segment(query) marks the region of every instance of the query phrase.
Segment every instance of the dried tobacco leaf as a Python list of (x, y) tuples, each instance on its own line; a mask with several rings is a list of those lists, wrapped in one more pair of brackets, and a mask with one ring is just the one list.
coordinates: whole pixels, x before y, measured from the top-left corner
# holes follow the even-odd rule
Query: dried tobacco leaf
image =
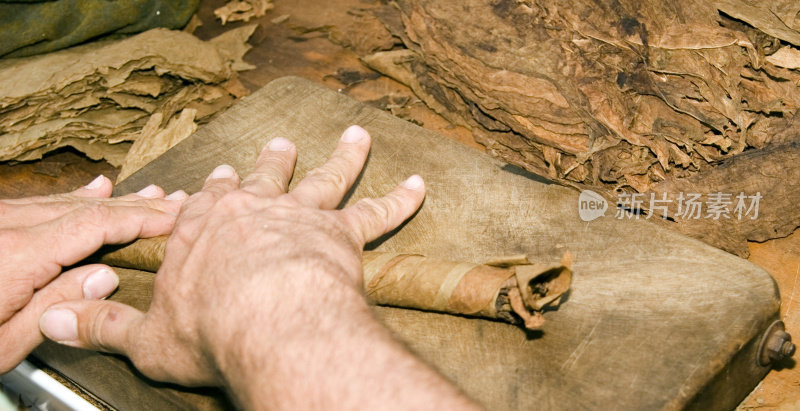
[[(797, 6), (786, 1), (766, 5), (751, 3), (760, 12), (751, 14), (754, 28), (719, 13), (718, 7), (735, 18), (724, 6), (746, 0), (714, 3), (692, 0), (673, 4), (655, 1), (565, 0), (538, 2), (509, 0), (450, 2), (427, 0), (401, 0), (374, 13), (394, 36), (401, 38), (406, 48), (364, 56), (364, 61), (373, 68), (410, 86), (424, 102), (454, 123), (468, 127), (489, 152), (566, 185), (594, 188), (611, 198), (618, 192), (646, 192), (674, 181), (695, 176), (702, 181), (719, 163), (748, 151), (797, 140), (795, 116), (800, 105), (800, 72), (794, 71), (796, 48), (778, 49), (772, 35), (791, 42), (799, 26), (794, 18)], [(715, 245), (731, 250), (742, 250), (735, 240), (714, 237)], [(692, 224), (712, 230), (716, 223), (700, 220)], [(781, 30), (766, 30), (779, 22), (785, 27)], [(750, 188), (733, 185), (725, 186), (732, 190)], [(761, 225), (778, 224), (765, 219)], [(735, 182), (744, 176), (731, 176)]]
[[(148, 159), (162, 152), (196, 126), (188, 124), (181, 111), (192, 112), (191, 120), (204, 121), (246, 93), (235, 78), (235, 70), (246, 68), (241, 56), (250, 48), (244, 44), (253, 31), (255, 26), (245, 26), (228, 32), (208, 42), (204, 42), (185, 32), (156, 29), (125, 39), (92, 43), (48, 54), (25, 58), (0, 60), (0, 161), (11, 160), (23, 161), (36, 159), (48, 152), (64, 146), (72, 146), (94, 159), (105, 159), (115, 166), (123, 165), (132, 142), (137, 149), (132, 155), (139, 156), (146, 151)], [(131, 164), (143, 162), (141, 157), (127, 161), (126, 172), (133, 172)], [(151, 142), (141, 141), (150, 137), (156, 138)], [(176, 126), (185, 132), (175, 133)], [(146, 125), (149, 131), (143, 134), (142, 130)]]
[(750, 0), (715, 0), (714, 4), (719, 10), (732, 17), (746, 22), (765, 33), (800, 47), (800, 3), (794, 0), (772, 0), (768, 1)]
[(275, 7), (271, 0), (230, 0), (225, 5), (214, 10), (214, 15), (220, 19), (222, 26), (229, 22), (241, 21), (248, 22), (251, 18), (264, 16), (266, 12)]
[(137, 139), (132, 145), (126, 156), (126, 160), (122, 165), (116, 181), (122, 181), (128, 176), (162, 154), (164, 152), (192, 134), (197, 129), (197, 125), (194, 121), (198, 110), (188, 108), (181, 111), (180, 115), (169, 121), (167, 125), (161, 128), (162, 114), (157, 113), (150, 117)]

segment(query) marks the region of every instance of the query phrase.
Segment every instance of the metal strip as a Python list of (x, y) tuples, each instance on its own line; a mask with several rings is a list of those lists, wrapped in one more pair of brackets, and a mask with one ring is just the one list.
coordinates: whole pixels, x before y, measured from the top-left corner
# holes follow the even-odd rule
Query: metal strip
[(0, 383), (22, 396), (23, 400), (32, 403), (35, 409), (54, 411), (71, 411), (75, 410), (86, 411), (99, 411), (98, 409), (35, 366), (28, 361), (24, 361), (13, 370), (0, 376)]

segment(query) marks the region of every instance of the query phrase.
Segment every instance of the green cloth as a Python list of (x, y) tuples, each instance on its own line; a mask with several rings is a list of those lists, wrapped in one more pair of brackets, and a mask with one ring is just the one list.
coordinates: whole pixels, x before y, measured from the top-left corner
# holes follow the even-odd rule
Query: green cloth
[(0, 0), (0, 57), (20, 57), (48, 52), (72, 46), (107, 34), (131, 34), (157, 27), (182, 28), (196, 11), (200, 0), (57, 0), (53, 1), (29, 0)]

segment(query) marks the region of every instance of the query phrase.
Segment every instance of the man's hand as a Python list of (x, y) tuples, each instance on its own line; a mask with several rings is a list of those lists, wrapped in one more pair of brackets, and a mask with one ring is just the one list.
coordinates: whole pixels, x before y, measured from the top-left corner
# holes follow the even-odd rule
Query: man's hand
[(100, 299), (109, 295), (117, 287), (118, 277), (109, 267), (97, 264), (78, 267), (62, 273), (62, 267), (72, 265), (87, 257), (105, 244), (128, 242), (137, 238), (167, 234), (171, 231), (177, 213), (187, 194), (178, 192), (165, 199), (164, 191), (155, 186), (149, 186), (136, 194), (110, 199), (112, 184), (107, 178), (100, 176), (88, 185), (73, 192), (66, 194), (0, 201), (0, 331), (0, 375), (12, 369), (39, 344), (44, 340), (38, 326), (40, 316), (51, 305), (63, 301), (79, 299)]
[(396, 228), (419, 208), (424, 198), (424, 184), (420, 176), (412, 176), (386, 196), (376, 199), (364, 199), (342, 210), (335, 209), (359, 174), (369, 152), (370, 136), (355, 125), (346, 130), (328, 163), (310, 172), (290, 193), (286, 193), (297, 155), (295, 146), (286, 139), (273, 139), (258, 158), (254, 172), (241, 182), (232, 167), (219, 165), (207, 179), (202, 190), (186, 200), (166, 249), (165, 259), (155, 279), (153, 301), (147, 313), (110, 301), (77, 301), (54, 305), (41, 319), (41, 328), (48, 337), (68, 345), (126, 354), (142, 373), (156, 379), (190, 385), (224, 385), (245, 408), (349, 409), (354, 408), (462, 408), (469, 403), (441, 377), (406, 351), (371, 315), (362, 291), (361, 253), (364, 244)]

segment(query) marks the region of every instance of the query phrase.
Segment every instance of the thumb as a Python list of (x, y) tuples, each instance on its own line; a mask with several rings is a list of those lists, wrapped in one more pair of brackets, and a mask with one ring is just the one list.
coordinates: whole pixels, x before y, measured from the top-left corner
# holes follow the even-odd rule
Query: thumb
[(62, 344), (75, 347), (122, 354), (130, 357), (134, 348), (136, 330), (140, 328), (145, 316), (141, 311), (127, 305), (111, 301), (81, 300), (76, 300), (53, 305), (40, 317), (39, 326), (43, 334), (50, 339)]
[(75, 300), (53, 305), (40, 317), (39, 328), (45, 336), (61, 344), (75, 347), (121, 354), (127, 356), (138, 370), (146, 376), (157, 381), (174, 382), (188, 386), (207, 386), (219, 384), (209, 364), (198, 363), (198, 355), (191, 351), (191, 347), (181, 347), (153, 330), (154, 324), (146, 321), (146, 314), (130, 306), (113, 301)]

